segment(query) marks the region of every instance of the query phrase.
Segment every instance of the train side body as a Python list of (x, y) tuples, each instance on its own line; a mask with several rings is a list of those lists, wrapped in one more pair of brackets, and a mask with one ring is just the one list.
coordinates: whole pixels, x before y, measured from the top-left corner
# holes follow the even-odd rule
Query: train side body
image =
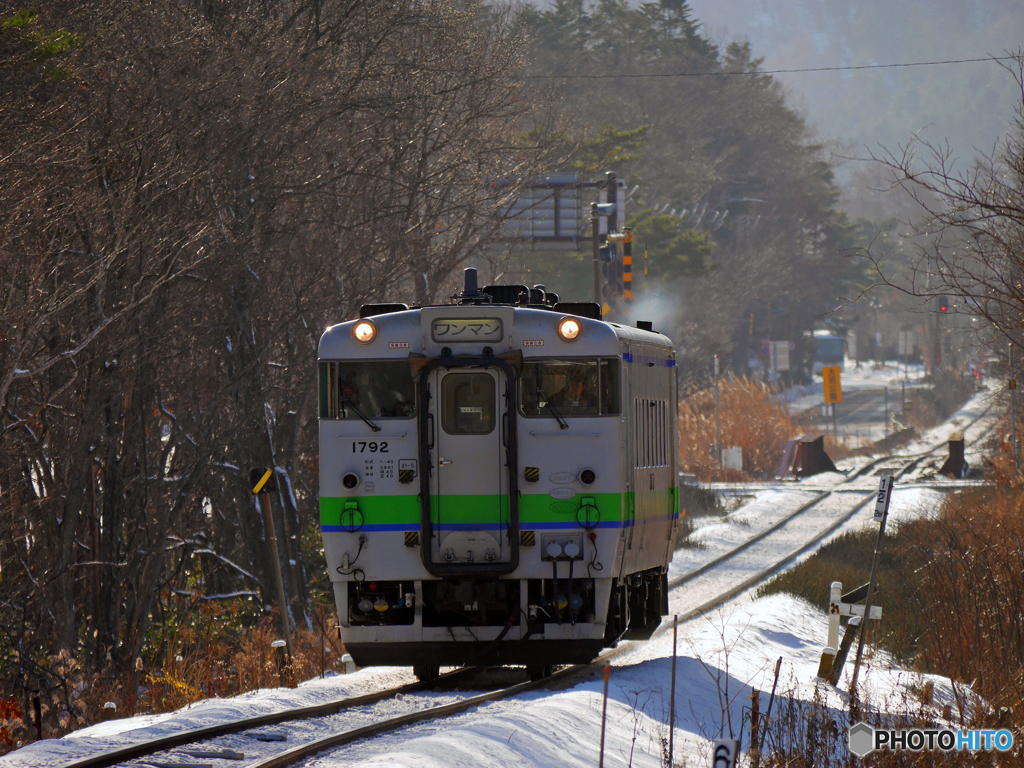
[[(325, 551), (345, 646), (359, 665), (556, 664), (586, 662), (623, 636), (649, 636), (667, 610), (665, 574), (678, 529), (676, 381), (674, 350), (661, 334), (575, 317), (581, 330), (574, 342), (561, 339), (557, 326), (566, 316), (551, 310), (487, 304), (461, 304), (393, 312), (368, 318), (376, 333), (368, 344), (352, 336), (356, 320), (328, 328), (320, 340), (320, 518)], [(573, 385), (591, 399), (569, 400), (550, 390), (558, 386), (571, 394)]]

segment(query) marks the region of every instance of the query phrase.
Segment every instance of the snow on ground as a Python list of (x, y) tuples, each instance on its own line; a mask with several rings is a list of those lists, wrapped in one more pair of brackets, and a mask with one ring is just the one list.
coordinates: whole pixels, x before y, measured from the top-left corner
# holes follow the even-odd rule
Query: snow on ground
[[(850, 663), (837, 689), (815, 681), (820, 654), (828, 633), (825, 613), (790, 595), (753, 600), (752, 591), (679, 627), (675, 707), (675, 760), (690, 766), (707, 765), (712, 738), (748, 735), (742, 716), (753, 687), (761, 691), (761, 712), (766, 710), (777, 658), (783, 659), (778, 692), (810, 706), (816, 699), (845, 731)], [(585, 680), (560, 689), (535, 691), (508, 701), (491, 703), (442, 722), (428, 722), (317, 757), (306, 764), (323, 768), (395, 766), (414, 768), (459, 768), (473, 766), (595, 766), (600, 742), (603, 680), (598, 672)], [(203, 702), (167, 715), (138, 717), (99, 724), (62, 738), (33, 743), (0, 759), (0, 766), (43, 768), (59, 767), (78, 757), (136, 741), (247, 716), (339, 699), (412, 681), (411, 669), (376, 668), (304, 683), (296, 689), (273, 689)], [(649, 643), (630, 643), (611, 665), (605, 740), (605, 766), (661, 766), (668, 736), (673, 637), (670, 630), (659, 633)], [(704, 519), (695, 536), (705, 548), (678, 551), (669, 577), (674, 577), (705, 562), (842, 478), (839, 474), (754, 493), (752, 501), (723, 518)], [(947, 702), (958, 712), (949, 680), (900, 670), (885, 653), (875, 653), (862, 672), (862, 696), (873, 706), (889, 712), (927, 711), (934, 718)], [(935, 513), (944, 493), (916, 484), (898, 484), (889, 513), (893, 523)], [(991, 394), (980, 392), (950, 422), (922, 436), (918, 443), (905, 449), (909, 454), (935, 445), (982, 413)], [(315, 735), (316, 729), (335, 732), (386, 716), (399, 706), (394, 701), (369, 712), (341, 714), (320, 725), (274, 726), (293, 734)], [(933, 704), (924, 708), (913, 693), (927, 680), (935, 685)], [(870, 525), (870, 511), (857, 515), (835, 534)], [(238, 735), (225, 745), (253, 754), (254, 740)], [(682, 603), (699, 604), (698, 597), (687, 593), (673, 598), (673, 611)], [(878, 482), (872, 476), (862, 479), (866, 490)], [(968, 438), (986, 428), (981, 422), (970, 433)]]

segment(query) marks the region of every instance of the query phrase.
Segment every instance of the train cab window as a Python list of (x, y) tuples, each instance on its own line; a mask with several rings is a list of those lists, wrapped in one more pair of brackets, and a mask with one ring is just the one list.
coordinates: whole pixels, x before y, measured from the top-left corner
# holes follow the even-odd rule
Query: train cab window
[(444, 376), (441, 385), (441, 397), (442, 427), (446, 433), (456, 435), (479, 435), (492, 433), (496, 422), (496, 401), (495, 380), (488, 374), (480, 372), (472, 373), (450, 373)]
[(357, 420), (365, 418), (409, 418), (415, 415), (415, 390), (408, 362), (404, 360), (388, 361), (320, 362), (320, 414), (322, 418)]
[(549, 360), (524, 362), (520, 385), (522, 413), (527, 416), (552, 417), (589, 416), (617, 414), (619, 410), (619, 389), (618, 360), (575, 360)]

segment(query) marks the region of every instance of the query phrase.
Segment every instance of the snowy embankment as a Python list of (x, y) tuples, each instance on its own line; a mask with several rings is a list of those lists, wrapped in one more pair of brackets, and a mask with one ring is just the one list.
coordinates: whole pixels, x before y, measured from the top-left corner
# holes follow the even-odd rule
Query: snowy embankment
[[(676, 764), (707, 765), (711, 740), (723, 736), (742, 737), (745, 752), (750, 729), (743, 716), (749, 707), (752, 688), (761, 691), (760, 710), (766, 712), (777, 660), (782, 658), (775, 708), (796, 701), (834, 721), (841, 733), (845, 732), (850, 663), (837, 689), (814, 680), (827, 632), (826, 614), (796, 598), (780, 596), (754, 600), (750, 591), (720, 609), (679, 626), (674, 738)], [(485, 706), (440, 722), (429, 722), (317, 757), (312, 766), (408, 766), (412, 768), (457, 768), (473, 766), (596, 766), (601, 732), (603, 678), (598, 673), (567, 688), (537, 691)], [(411, 670), (366, 669), (347, 676), (308, 681), (294, 690), (282, 689), (205, 702), (169, 715), (119, 720), (87, 728), (63, 739), (38, 742), (0, 759), (0, 766), (51, 768), (95, 751), (235, 718), (336, 699), (411, 681)], [(634, 643), (612, 663), (605, 740), (605, 766), (663, 766), (669, 724), (673, 636), (670, 629), (646, 644)], [(948, 680), (901, 670), (885, 653), (875, 653), (861, 673), (861, 697), (871, 708), (899, 715), (922, 710), (937, 720), (945, 703), (958, 715), (954, 691)], [(752, 502), (705, 531), (710, 550), (734, 538), (723, 527), (761, 528), (758, 509), (769, 509), (781, 499), (779, 490), (757, 493)], [(917, 486), (895, 493), (892, 510), (894, 521), (933, 513), (943, 494)], [(980, 393), (946, 425), (927, 434), (931, 445), (967, 423), (984, 409), (988, 393)], [(930, 705), (920, 705), (915, 693), (928, 681), (935, 687)], [(317, 727), (335, 732), (347, 726), (344, 713)], [(680, 561), (711, 559), (712, 551), (682, 551)], [(836, 533), (871, 525), (865, 512)], [(686, 594), (673, 597), (673, 609), (686, 601)], [(794, 486), (782, 496), (807, 494)]]
[[(775, 714), (789, 697), (810, 705), (818, 690), (820, 704), (845, 730), (846, 680), (838, 689), (814, 683), (827, 624), (825, 614), (800, 600), (782, 595), (753, 601), (747, 596), (720, 610), (681, 626), (677, 645), (675, 763), (707, 766), (710, 740), (731, 732), (746, 742), (750, 734), (743, 714), (749, 709), (751, 686), (761, 691), (761, 712), (766, 710), (777, 658), (783, 659), (775, 703)], [(483, 766), (596, 766), (600, 739), (603, 681), (599, 673), (565, 690), (531, 692), (509, 701), (495, 703), (442, 722), (426, 723), (319, 757), (312, 763), (317, 766), (407, 766), (418, 768), (455, 768)], [(264, 691), (224, 700), (208, 701), (170, 715), (153, 718), (140, 717), (101, 724), (59, 740), (39, 742), (0, 759), (2, 766), (59, 766), (94, 750), (220, 721), (279, 709), (285, 706), (316, 703), (407, 680), (408, 676), (367, 669), (348, 676), (306, 682), (295, 690)], [(673, 637), (669, 630), (645, 645), (636, 646), (612, 664), (605, 741), (605, 765), (661, 766), (668, 737)], [(874, 705), (889, 703), (902, 713), (924, 680), (891, 664), (884, 654), (876, 654), (863, 678), (862, 694)], [(955, 705), (952, 689), (946, 679), (930, 677), (935, 686), (933, 710), (938, 713), (945, 702)], [(336, 729), (344, 722), (339, 715), (329, 727)]]

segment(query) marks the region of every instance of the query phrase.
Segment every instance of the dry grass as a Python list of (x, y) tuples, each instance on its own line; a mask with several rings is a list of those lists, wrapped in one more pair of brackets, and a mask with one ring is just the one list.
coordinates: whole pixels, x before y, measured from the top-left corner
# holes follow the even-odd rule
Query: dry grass
[(912, 545), (915, 559), (922, 563), (920, 599), (927, 625), (921, 661), (929, 670), (964, 681), (973, 681), (973, 689), (994, 705), (1010, 707), (1016, 712), (1018, 726), (1024, 722), (1024, 585), (1024, 498), (1017, 487), (1005, 486), (956, 494), (947, 500), (938, 519), (920, 527)]
[[(780, 463), (788, 440), (801, 434), (819, 433), (816, 428), (790, 414), (785, 405), (776, 401), (770, 388), (750, 379), (731, 379), (721, 381), (719, 410), (720, 440), (722, 447), (743, 447), (743, 471), (723, 469), (711, 452), (715, 439), (715, 400), (713, 388), (701, 391), (686, 399), (680, 406), (680, 466), (683, 471), (695, 473), (700, 482), (720, 481), (735, 482), (774, 476)], [(826, 451), (834, 460), (849, 454), (847, 450), (826, 436)]]
[[(915, 671), (944, 675), (956, 681), (959, 692), (967, 685), (985, 704), (971, 708), (957, 698), (960, 722), (975, 728), (1009, 728), (1018, 734), (1024, 722), (1024, 517), (1024, 497), (1017, 486), (1003, 485), (950, 495), (934, 519), (911, 521), (886, 538), (879, 578), (883, 588), (879, 598), (885, 612), (882, 623), (871, 627), (879, 636), (879, 643)], [(867, 580), (874, 534), (852, 534), (836, 540), (807, 561), (759, 590), (759, 595), (779, 590), (800, 594), (822, 605), (828, 594), (829, 581), (840, 580), (849, 588)], [(794, 728), (779, 728), (776, 753), (761, 765), (846, 765), (843, 761), (805, 759), (815, 746), (802, 720)], [(943, 755), (939, 753), (894, 752), (871, 755), (871, 765), (993, 764), (991, 755)], [(926, 723), (935, 713), (924, 708), (903, 713)], [(1021, 764), (1020, 753), (1000, 756), (1000, 764)], [(842, 756), (842, 730), (830, 742)]]
[[(1021, 482), (1015, 470), (1011, 437), (1012, 433), (1009, 414), (1005, 413), (999, 420), (991, 432), (985, 446), (987, 455), (986, 463), (988, 471), (986, 477), (999, 485), (1016, 485), (1019, 489)], [(1016, 427), (1018, 440), (1024, 438), (1024, 425), (1019, 416), (1020, 407), (1018, 405), (1018, 421)]]
[[(58, 710), (60, 697), (42, 695), (43, 738), (57, 737), (106, 719), (173, 711), (207, 698), (228, 697), (263, 688), (291, 686), (329, 671), (341, 672), (344, 649), (337, 635), (333, 611), (321, 607), (313, 618), (312, 627), (300, 626), (292, 634), (293, 655), (290, 666), (278, 667), (278, 656), (270, 644), (281, 636), (279, 620), (270, 614), (250, 629), (239, 625), (236, 611), (222, 603), (206, 603), (198, 610), (201, 620), (183, 624), (157, 660), (138, 659), (134, 670), (127, 675), (98, 674), (88, 677), (79, 674), (74, 660), (64, 658), (63, 675), (78, 690), (72, 711)], [(35, 729), (31, 714), (3, 712), (7, 717), (0, 722), (0, 754), (35, 739)], [(105, 706), (109, 701), (116, 706), (112, 710)]]

